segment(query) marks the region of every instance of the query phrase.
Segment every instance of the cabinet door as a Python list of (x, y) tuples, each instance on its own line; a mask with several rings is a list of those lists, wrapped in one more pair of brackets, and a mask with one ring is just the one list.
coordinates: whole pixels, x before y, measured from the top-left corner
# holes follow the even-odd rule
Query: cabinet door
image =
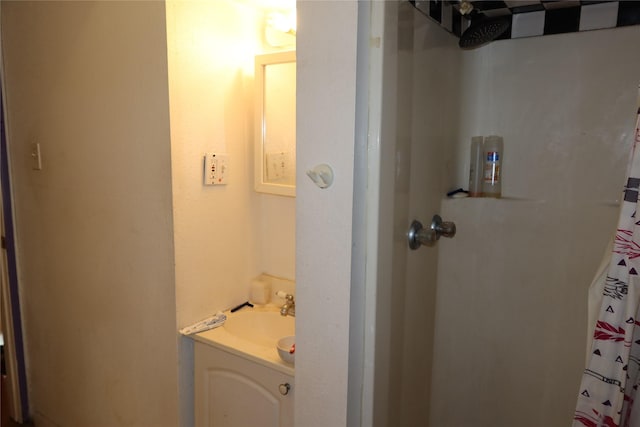
[(280, 394), (280, 384), (294, 385), (292, 377), (243, 358), (201, 343), (195, 343), (195, 419), (197, 427), (244, 427), (249, 426), (288, 427), (293, 425), (293, 388), (285, 395)]

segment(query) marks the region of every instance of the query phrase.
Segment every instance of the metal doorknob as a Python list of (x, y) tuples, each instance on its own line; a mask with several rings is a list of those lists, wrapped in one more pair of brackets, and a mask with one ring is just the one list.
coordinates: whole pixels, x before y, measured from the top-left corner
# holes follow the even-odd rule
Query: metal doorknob
[(279, 391), (281, 395), (287, 395), (289, 392), (291, 387), (289, 383), (283, 383), (279, 385)]
[(431, 228), (435, 230), (437, 234), (437, 238), (442, 237), (440, 236), (450, 238), (454, 237), (456, 233), (456, 226), (454, 222), (447, 221), (443, 221), (439, 215), (435, 215), (432, 220)]
[(434, 215), (432, 222), (429, 228), (424, 228), (420, 222), (416, 220), (413, 221), (407, 234), (408, 242), (410, 249), (415, 250), (423, 245), (430, 246), (434, 246), (441, 236), (451, 238), (455, 236), (456, 232), (456, 227), (453, 222), (443, 221), (439, 215)]

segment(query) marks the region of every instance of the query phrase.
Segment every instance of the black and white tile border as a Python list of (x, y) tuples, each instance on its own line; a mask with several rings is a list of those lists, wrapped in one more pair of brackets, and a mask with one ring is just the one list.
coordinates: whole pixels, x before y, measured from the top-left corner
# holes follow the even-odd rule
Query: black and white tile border
[(459, 37), (470, 24), (470, 16), (481, 17), (490, 17), (511, 15), (511, 28), (497, 39), (509, 39), (611, 28), (640, 24), (640, 1), (585, 1), (543, 0), (529, 1), (525, 0), (513, 1), (470, 1), (474, 11), (469, 15), (461, 15), (460, 10), (460, 1), (425, 0), (408, 0), (420, 11), (437, 22), (448, 31)]

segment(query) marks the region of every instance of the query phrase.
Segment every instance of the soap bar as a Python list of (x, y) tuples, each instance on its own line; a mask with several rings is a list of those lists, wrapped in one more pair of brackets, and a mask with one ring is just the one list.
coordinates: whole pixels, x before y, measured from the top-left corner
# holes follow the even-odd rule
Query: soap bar
[(250, 290), (251, 297), (251, 301), (255, 304), (265, 304), (269, 303), (271, 290), (270, 284), (261, 280), (255, 279), (251, 281), (251, 292)]

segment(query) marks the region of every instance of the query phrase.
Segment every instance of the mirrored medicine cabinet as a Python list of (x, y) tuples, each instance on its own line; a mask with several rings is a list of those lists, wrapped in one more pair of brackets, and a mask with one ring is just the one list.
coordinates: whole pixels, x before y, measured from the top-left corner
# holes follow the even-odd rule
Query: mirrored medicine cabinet
[(288, 51), (258, 55), (255, 59), (255, 126), (256, 130), (255, 145), (255, 190), (259, 192), (285, 196), (295, 197), (296, 157), (296, 58), (295, 51)]

